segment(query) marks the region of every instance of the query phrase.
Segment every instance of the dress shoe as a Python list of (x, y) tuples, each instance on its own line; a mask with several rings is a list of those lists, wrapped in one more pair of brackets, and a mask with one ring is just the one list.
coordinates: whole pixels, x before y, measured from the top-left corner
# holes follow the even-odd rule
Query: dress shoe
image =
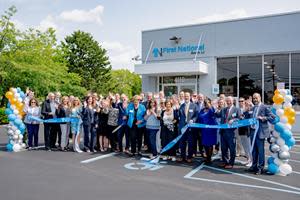
[(263, 174), (263, 170), (257, 170), (255, 173), (255, 175), (259, 175)]
[(227, 169), (232, 169), (233, 167), (233, 165), (227, 164), (229, 165), (225, 165), (224, 168)]

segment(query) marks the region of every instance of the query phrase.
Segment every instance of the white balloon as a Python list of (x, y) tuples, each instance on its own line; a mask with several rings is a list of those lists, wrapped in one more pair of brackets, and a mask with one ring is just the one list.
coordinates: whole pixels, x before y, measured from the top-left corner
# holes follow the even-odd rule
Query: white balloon
[(11, 139), (10, 144), (14, 145), (15, 144), (13, 140), (12, 141)]
[(281, 116), (284, 114), (284, 110), (280, 108), (281, 109), (277, 109), (276, 111), (276, 115)]
[(274, 161), (275, 164), (279, 166), (283, 164), (283, 163), (279, 158), (275, 158)]
[(24, 148), (26, 147), (26, 144), (24, 143), (22, 143), (21, 147)]
[(16, 88), (12, 88), (12, 91), (14, 94), (17, 93), (17, 89)]
[(18, 128), (14, 126), (13, 125), (12, 129), (15, 133), (16, 130), (18, 130)]
[(23, 139), (23, 135), (21, 134), (19, 134), (19, 138), (22, 139)]
[(19, 112), (16, 108), (14, 111), (15, 116), (16, 115), (20, 114), (19, 113)]
[(285, 102), (292, 102), (293, 98), (291, 95), (286, 95), (284, 99)]
[(21, 134), (21, 131), (20, 130), (16, 130), (15, 133), (19, 135)]
[(23, 141), (24, 140), (19, 139), (18, 141), (19, 145), (22, 145)]
[(291, 125), (287, 123), (288, 124), (284, 124), (284, 128), (288, 130), (291, 130), (292, 128), (292, 126)]
[(278, 154), (277, 153), (273, 153), (271, 156), (276, 159), (277, 157), (278, 159)]
[(13, 137), (14, 140), (17, 140), (18, 139), (18, 135), (16, 134), (14, 134)]
[(20, 151), (21, 147), (19, 144), (14, 144), (13, 147), (13, 151), (16, 152)]
[(286, 96), (287, 92), (285, 89), (280, 89), (279, 91), (281, 95)]
[(289, 108), (287, 107), (291, 108), (292, 106), (293, 105), (289, 102), (285, 102), (283, 105), (284, 108)]
[(18, 99), (19, 102), (23, 102), (23, 100), (20, 96)]
[(280, 172), (284, 175), (288, 175), (292, 173), (292, 167), (288, 164), (283, 164), (279, 166), (279, 168)]
[(273, 105), (273, 109), (274, 107), (277, 111), (277, 109), (281, 109), (283, 107), (280, 105), (278, 105), (274, 103)]
[(14, 133), (14, 131), (10, 129), (10, 131), (9, 129), (7, 133), (9, 134), (7, 135), (13, 135)]
[(288, 118), (287, 117), (282, 115), (281, 117), (280, 115), (280, 121), (281, 123), (286, 124), (288, 122)]
[(13, 111), (14, 109), (15, 111), (16, 107), (15, 105), (11, 105), (10, 107)]
[(276, 145), (277, 143), (280, 147), (284, 145), (285, 145), (285, 141), (280, 137), (279, 137), (276, 142)]
[(19, 95), (21, 94), (17, 93), (13, 95), (15, 96), (14, 97), (17, 99), (21, 96)]
[(289, 151), (289, 147), (286, 145), (284, 145), (279, 148), (283, 151)]
[(279, 133), (275, 131), (272, 132), (274, 133), (272, 133), (275, 138), (278, 138), (279, 137)]

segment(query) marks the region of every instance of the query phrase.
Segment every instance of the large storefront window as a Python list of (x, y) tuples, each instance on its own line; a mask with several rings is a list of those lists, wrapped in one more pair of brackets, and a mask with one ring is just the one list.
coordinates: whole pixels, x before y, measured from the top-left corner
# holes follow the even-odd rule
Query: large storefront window
[(237, 58), (235, 57), (230, 57), (226, 58), (218, 58), (217, 61), (217, 71), (218, 83), (220, 87), (220, 93), (224, 93), (226, 95), (237, 96)]
[(291, 55), (291, 88), (292, 94), (294, 98), (294, 108), (296, 111), (300, 111), (300, 53), (295, 54), (297, 53)]
[(190, 75), (192, 76), (163, 76), (159, 78), (159, 89), (164, 91), (164, 92), (166, 96), (170, 96), (174, 94), (178, 94), (181, 91), (193, 93), (198, 91), (197, 90), (198, 76), (194, 75)]
[(264, 58), (265, 63), (264, 67), (264, 87), (265, 103), (268, 104), (272, 104), (272, 98), (278, 82), (284, 82), (287, 89), (289, 85), (289, 55), (287, 54), (278, 54), (276, 55), (266, 55)]
[(250, 96), (254, 93), (257, 92), (261, 93), (262, 87), (262, 56), (243, 56), (239, 57), (239, 96), (242, 97)]

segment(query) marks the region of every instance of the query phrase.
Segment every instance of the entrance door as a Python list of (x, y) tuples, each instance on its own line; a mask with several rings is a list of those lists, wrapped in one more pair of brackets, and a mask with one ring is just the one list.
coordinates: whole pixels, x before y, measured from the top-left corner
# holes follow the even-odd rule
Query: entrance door
[(194, 85), (182, 85), (180, 86), (180, 90), (179, 91), (189, 92), (191, 95), (195, 92), (196, 92), (196, 85), (192, 84)]
[(172, 96), (174, 94), (178, 94), (178, 86), (174, 85), (165, 85), (163, 89), (166, 96)]

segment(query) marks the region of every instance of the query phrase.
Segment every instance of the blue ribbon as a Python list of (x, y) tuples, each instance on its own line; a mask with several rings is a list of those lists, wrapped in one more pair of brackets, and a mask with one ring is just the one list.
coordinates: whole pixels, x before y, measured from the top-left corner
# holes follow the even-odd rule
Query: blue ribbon
[[(204, 128), (223, 129), (230, 129), (248, 126), (255, 125), (254, 139), (251, 146), (251, 152), (252, 152), (256, 135), (257, 135), (258, 127), (258, 120), (254, 118), (252, 118), (248, 119), (238, 120), (229, 125), (230, 124), (211, 125), (196, 123), (194, 123), (188, 124), (181, 129), (181, 134), (174, 139), (164, 147), (156, 158), (149, 160), (150, 163), (154, 164), (159, 162), (159, 159), (160, 155), (169, 150), (179, 141), (189, 128)], [(156, 160), (155, 161), (155, 162), (152, 161)]]
[(40, 118), (32, 116), (27, 117), (30, 119), (28, 120), (30, 120), (46, 123), (66, 123), (70, 122), (73, 123), (77, 123), (79, 122), (79, 118), (70, 117), (64, 118), (55, 118), (44, 120)]

